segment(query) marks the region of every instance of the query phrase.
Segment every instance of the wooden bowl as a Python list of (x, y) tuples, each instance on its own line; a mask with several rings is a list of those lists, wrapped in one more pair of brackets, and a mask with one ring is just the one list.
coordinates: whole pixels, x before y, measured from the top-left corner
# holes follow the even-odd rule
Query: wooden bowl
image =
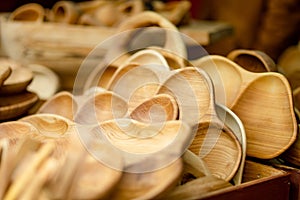
[(60, 88), (60, 81), (58, 75), (55, 73), (50, 69), (42, 65), (34, 64), (30, 64), (26, 66), (31, 70), (33, 74), (33, 78), (32, 82), (28, 85), (27, 90), (33, 92), (37, 94), (41, 100), (46, 100), (53, 96)]
[(158, 91), (159, 94), (168, 94), (174, 97), (177, 102), (179, 110), (179, 119), (187, 123), (193, 127), (195, 137), (189, 148), (194, 153), (204, 160), (212, 174), (228, 181), (234, 176), (240, 164), (242, 152), (241, 145), (233, 132), (220, 119), (217, 115), (215, 109), (215, 103), (212, 84), (207, 74), (202, 69), (191, 67), (187, 67), (182, 69), (177, 69), (161, 86)]
[(242, 156), (240, 165), (238, 170), (236, 174), (234, 175), (233, 180), (234, 185), (238, 185), (242, 183), (242, 180), (245, 162), (246, 158), (247, 142), (246, 134), (244, 126), (242, 122), (235, 113), (225, 106), (221, 104), (216, 104), (216, 112), (218, 116), (221, 120), (225, 122), (225, 123), (233, 132), (236, 136), (240, 143), (242, 148)]
[(23, 92), (18, 94), (7, 96), (1, 96), (0, 99), (0, 120), (7, 120), (19, 117), (26, 113), (38, 100), (38, 96), (34, 93), (28, 92)]
[(93, 95), (87, 96), (87, 98), (81, 102), (77, 102), (78, 106), (78, 108), (77, 112), (75, 116), (75, 122), (82, 124), (97, 124), (104, 121), (124, 117), (127, 113), (127, 102), (122, 97), (115, 93), (110, 91), (106, 91), (104, 92), (100, 92)]
[(273, 71), (275, 72), (277, 71), (277, 67), (275, 63), (268, 55), (261, 51), (257, 50), (238, 49), (231, 51), (226, 57), (235, 62), (242, 67), (247, 70), (253, 72), (269, 72)]
[[(240, 118), (244, 125), (247, 136), (247, 155), (263, 159), (268, 159), (276, 157), (282, 153), (295, 141), (297, 132), (297, 126), (294, 112), (292, 96), (290, 86), (287, 80), (283, 75), (274, 72), (256, 73), (247, 71), (235, 63), (224, 57), (215, 55), (200, 58), (194, 65), (203, 69), (210, 74), (216, 88), (221, 87), (226, 90), (221, 95), (225, 93), (226, 105)], [(282, 110), (283, 106), (287, 109)]]
[(287, 78), (288, 79), (290, 84), (291, 84), (292, 89), (294, 89), (300, 86), (300, 69), (299, 65), (300, 61), (300, 50), (299, 45), (297, 46), (292, 46), (288, 48), (282, 53), (278, 59), (278, 68), (279, 72), (283, 73)]
[(71, 120), (75, 119), (74, 118), (74, 114), (77, 110), (77, 104), (74, 99), (72, 94), (69, 92), (65, 91), (61, 91), (50, 98), (41, 106), (37, 112), (38, 113), (47, 113), (56, 114), (67, 118)]
[(1, 87), (6, 79), (10, 76), (11, 72), (11, 68), (9, 66), (1, 65), (0, 68), (0, 87)]
[(20, 93), (26, 90), (27, 86), (30, 84), (33, 79), (33, 74), (31, 70), (27, 68), (23, 67), (18, 68), (12, 69), (12, 71), (10, 75), (4, 82), (0, 88), (0, 94), (15, 94)]

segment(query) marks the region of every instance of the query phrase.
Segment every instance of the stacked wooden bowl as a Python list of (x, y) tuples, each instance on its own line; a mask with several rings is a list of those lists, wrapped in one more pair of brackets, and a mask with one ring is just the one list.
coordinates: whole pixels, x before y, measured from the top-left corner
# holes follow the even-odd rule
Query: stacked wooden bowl
[(2, 60), (0, 66), (0, 120), (6, 120), (13, 119), (19, 117), (23, 115), (37, 102), (39, 98), (35, 93), (27, 91), (27, 87), (31, 82), (33, 78), (33, 73), (28, 69), (21, 66), (16, 65), (12, 65), (9, 61)]

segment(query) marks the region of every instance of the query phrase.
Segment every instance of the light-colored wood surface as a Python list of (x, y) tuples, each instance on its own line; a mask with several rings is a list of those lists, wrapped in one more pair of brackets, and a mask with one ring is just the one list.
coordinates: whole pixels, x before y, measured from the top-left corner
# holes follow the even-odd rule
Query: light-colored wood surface
[(203, 57), (194, 62), (194, 65), (203, 69), (210, 75), (215, 85), (215, 90), (217, 102), (224, 102), (240, 118), (244, 125), (247, 137), (247, 155), (263, 159), (268, 159), (273, 158), (279, 155), (283, 152), (295, 141), (297, 133), (297, 125), (293, 105), (292, 92), (288, 80), (281, 74), (274, 72), (256, 73), (247, 71), (232, 61), (225, 57), (215, 55)]

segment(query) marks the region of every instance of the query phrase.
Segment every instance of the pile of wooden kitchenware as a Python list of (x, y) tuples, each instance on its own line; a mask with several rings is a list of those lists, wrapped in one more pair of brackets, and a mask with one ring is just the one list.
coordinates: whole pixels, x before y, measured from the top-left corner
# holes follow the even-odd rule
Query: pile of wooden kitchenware
[[(61, 91), (47, 99), (34, 113), (28, 114), (20, 108), (27, 110), (38, 101), (38, 96), (25, 90), (32, 78), (28, 76), (28, 83), (16, 77), (22, 85), (22, 89), (11, 81), (19, 69), (4, 64), (0, 66), (0, 116), (3, 121), (0, 125), (0, 147), (1, 151), (0, 176), (0, 199), (193, 199), (205, 198), (213, 191), (237, 185), (248, 180), (251, 169), (256, 167), (245, 157), (267, 160), (276, 158), (284, 153), (287, 158), (297, 150), (297, 144), (290, 148), (296, 140), (298, 128), (294, 110), (292, 90), (286, 77), (278, 72), (275, 64), (268, 56), (259, 51), (241, 50), (232, 51), (227, 57), (216, 55), (205, 55), (196, 60), (188, 60), (186, 47), (176, 27), (169, 20), (154, 12), (146, 11), (127, 18), (118, 27), (119, 33), (141, 27), (158, 26), (166, 30), (166, 43), (162, 46), (152, 46), (119, 56), (105, 66), (95, 67), (85, 80), (81, 94)], [(21, 100), (16, 108), (5, 104), (7, 98)], [(16, 97), (25, 93), (29, 97), (21, 99)], [(22, 71), (22, 79), (27, 74)], [(282, 173), (274, 169), (274, 173)]]

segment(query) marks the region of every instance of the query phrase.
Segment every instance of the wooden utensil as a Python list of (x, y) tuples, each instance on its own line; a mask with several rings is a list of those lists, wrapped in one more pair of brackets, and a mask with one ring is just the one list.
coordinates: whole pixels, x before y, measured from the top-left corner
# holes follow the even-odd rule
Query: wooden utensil
[(192, 67), (187, 67), (182, 69), (179, 69), (163, 83), (161, 88), (158, 91), (159, 94), (164, 93), (171, 95), (176, 99), (179, 110), (179, 119), (194, 127), (195, 138), (189, 148), (192, 152), (198, 155), (206, 162), (208, 167), (212, 174), (227, 180), (230, 180), (234, 175), (239, 166), (241, 158), (241, 147), (235, 135), (218, 117), (215, 111), (214, 97), (212, 84), (206, 73), (200, 69)]
[(5, 80), (3, 84), (0, 88), (0, 94), (14, 94), (19, 93), (25, 91), (27, 87), (31, 82), (33, 78), (33, 74), (31, 70), (27, 68), (23, 67), (19, 68), (12, 69), (12, 71), (9, 77)]
[(151, 99), (147, 100), (138, 106), (130, 113), (130, 117), (133, 119), (146, 123), (165, 122), (165, 121), (176, 120), (178, 115), (178, 107), (176, 101), (172, 96), (165, 94), (160, 94), (152, 97)]
[(31, 108), (38, 100), (38, 96), (34, 93), (28, 92), (24, 92), (22, 93), (13, 95), (5, 96), (0, 96), (0, 120), (6, 120), (16, 118), (21, 116), (27, 112), (29, 108)]
[(76, 8), (75, 3), (74, 3), (70, 1), (57, 1), (53, 6), (51, 10), (51, 14), (49, 17), (50, 21), (62, 23), (72, 24), (76, 23), (79, 16), (79, 12)]
[(29, 3), (19, 7), (12, 12), (9, 17), (9, 20), (18, 21), (24, 21), (39, 22), (43, 22), (45, 13), (44, 14), (44, 9), (40, 4), (34, 3)]
[[(215, 55), (200, 58), (194, 65), (201, 68), (209, 74), (213, 81), (216, 89), (216, 96), (225, 94), (226, 104), (240, 118), (244, 125), (247, 136), (247, 155), (263, 159), (270, 159), (279, 155), (283, 152), (295, 141), (297, 130), (297, 126), (293, 107), (291, 90), (287, 79), (281, 74), (273, 72), (259, 73), (255, 73), (247, 71), (225, 57)], [(222, 89), (226, 91), (222, 93), (217, 93)], [(285, 109), (281, 110), (283, 106)]]
[(5, 65), (1, 65), (0, 68), (0, 89), (6, 79), (10, 76), (11, 72), (11, 68), (10, 67)]
[(234, 185), (238, 185), (242, 183), (242, 179), (244, 168), (245, 163), (247, 146), (246, 135), (245, 130), (243, 124), (236, 114), (231, 111), (230, 109), (225, 106), (221, 104), (216, 104), (216, 112), (218, 116), (221, 120), (225, 122), (225, 123), (233, 132), (236, 136), (240, 143), (242, 148), (242, 156), (240, 165), (238, 170), (236, 174), (234, 175), (233, 180)]
[(61, 91), (50, 98), (41, 106), (37, 112), (38, 113), (50, 113), (59, 115), (67, 118), (71, 120), (75, 119), (74, 118), (74, 114), (77, 110), (77, 104), (71, 93), (66, 91)]
[(247, 70), (253, 72), (271, 72), (271, 71), (275, 72), (277, 71), (277, 67), (274, 61), (265, 53), (261, 51), (257, 50), (238, 49), (231, 51), (226, 57), (235, 62), (242, 67)]
[(120, 96), (113, 92), (109, 91), (104, 91), (106, 92), (102, 92), (92, 95), (86, 100), (81, 103), (78, 103), (79, 106), (78, 111), (75, 117), (75, 122), (82, 124), (97, 124), (103, 121), (104, 121), (112, 119), (124, 117), (127, 112), (127, 102)]

